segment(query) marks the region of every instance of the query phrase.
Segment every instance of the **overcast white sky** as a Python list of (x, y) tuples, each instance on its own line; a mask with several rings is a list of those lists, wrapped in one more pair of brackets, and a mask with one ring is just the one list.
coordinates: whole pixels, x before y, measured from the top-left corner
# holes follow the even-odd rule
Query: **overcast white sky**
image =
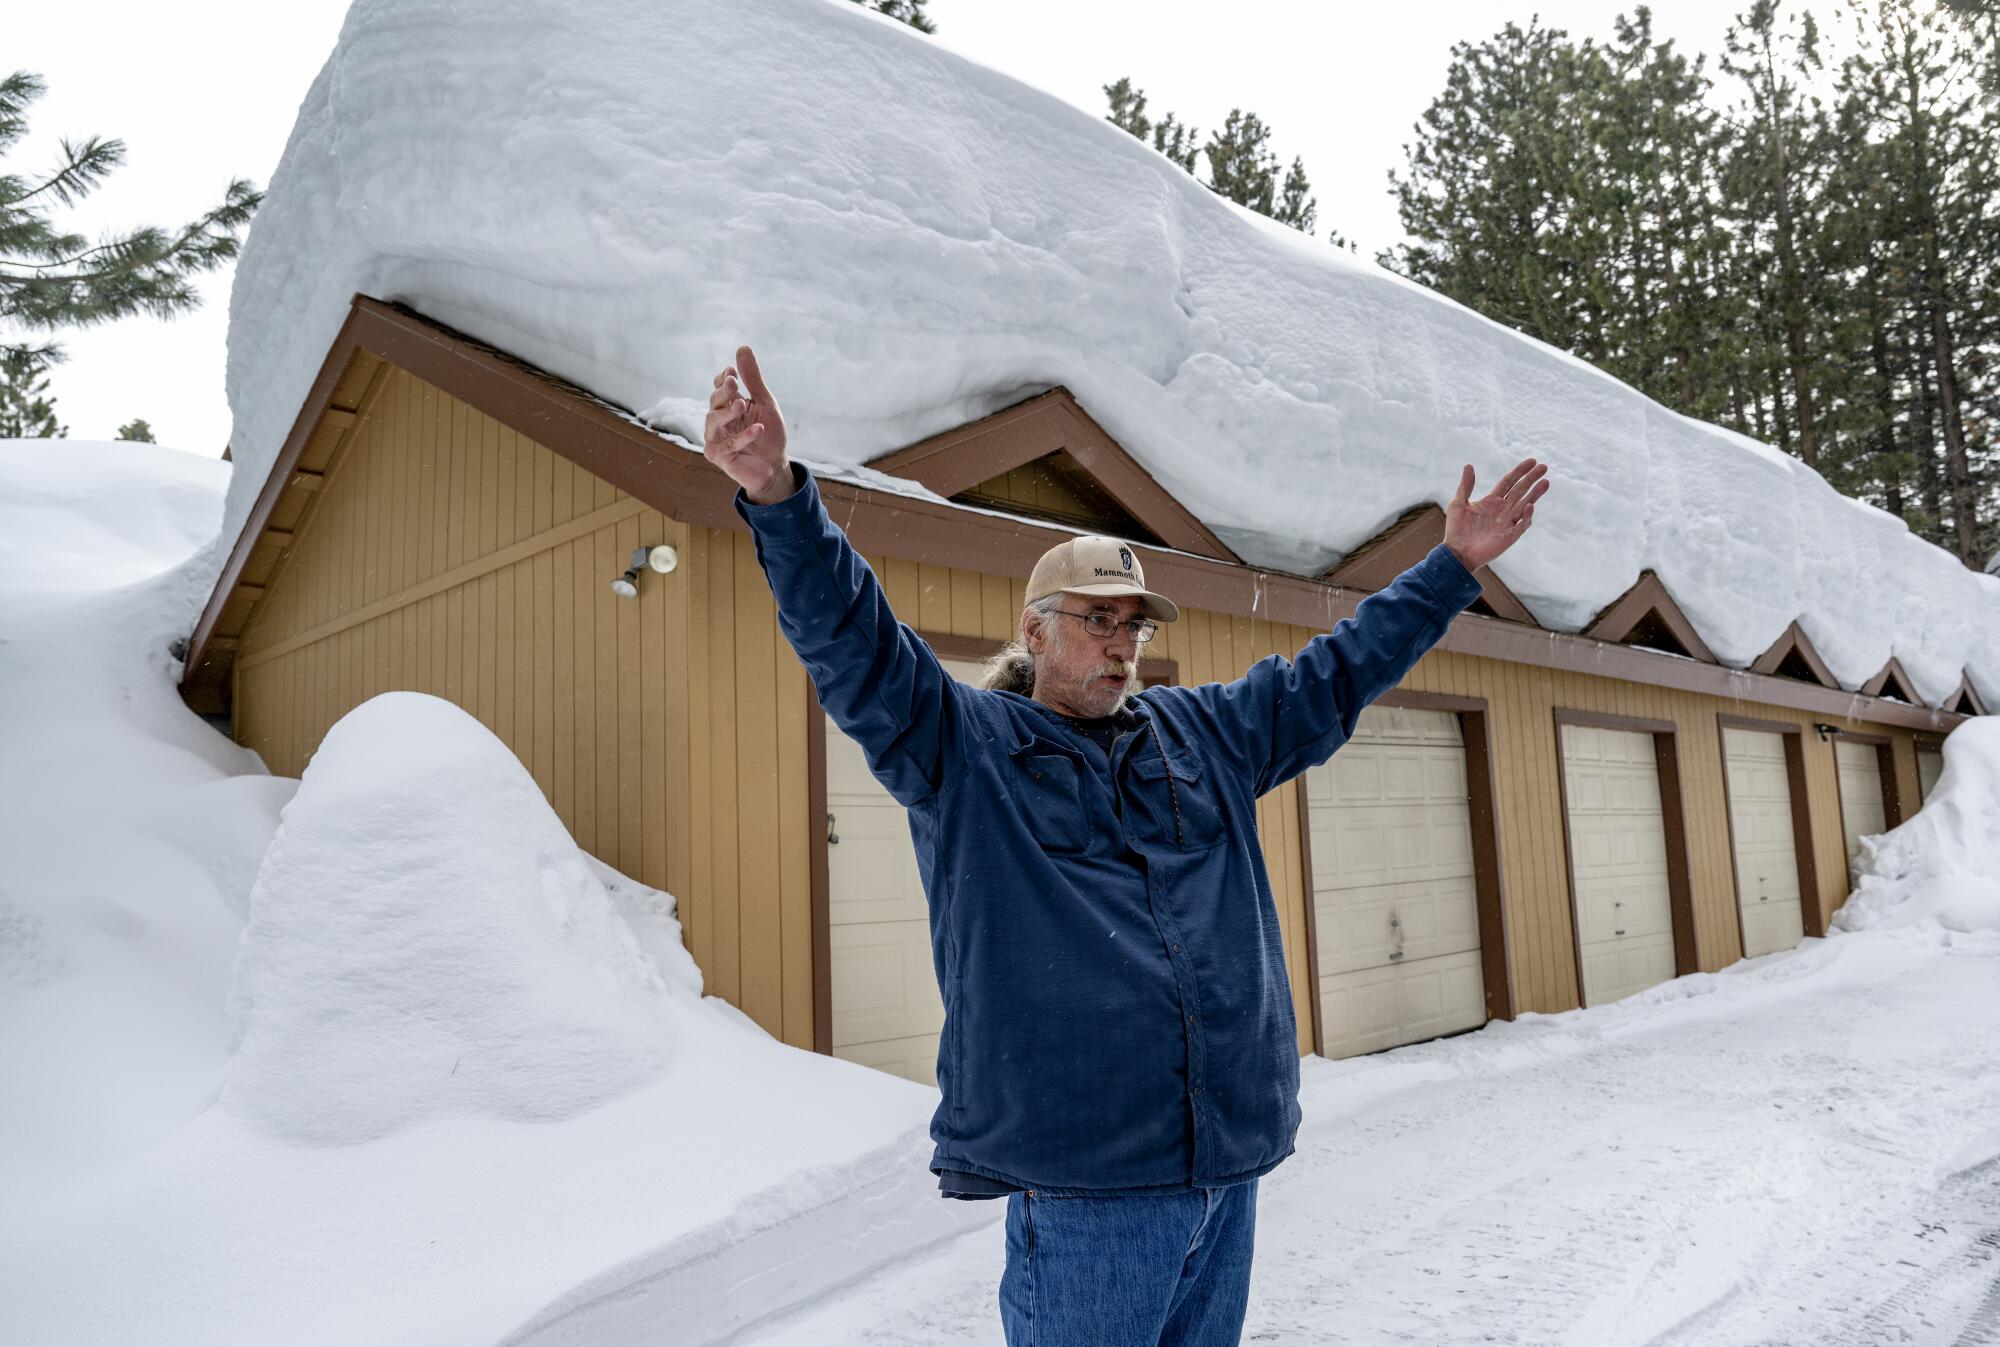
[[(1339, 228), (1369, 256), (1401, 235), (1385, 181), (1417, 116), (1442, 84), (1450, 46), (1533, 16), (1578, 35), (1608, 35), (1613, 15), (1633, 6), (1584, 0), (1524, 0), (1518, 7), (1468, 0), (1363, 7), (1302, 0), (931, 0), (941, 41), (1101, 115), (1102, 85), (1126, 74), (1149, 93), (1150, 110), (1173, 111), (1205, 132), (1237, 105), (1255, 111), (1274, 127), (1280, 158), (1302, 155), (1319, 199), (1321, 224)], [(305, 90), (335, 42), (347, 0), (217, 0), (194, 13), (150, 0), (102, 0), (91, 7), (21, 6), (7, 18), (9, 66), (41, 73), (51, 88), (32, 113), (30, 138), (4, 165), (12, 173), (38, 172), (52, 160), (58, 136), (117, 135), (128, 144), (128, 165), (65, 222), (86, 232), (141, 223), (178, 225), (213, 204), (232, 175), (268, 183)], [(61, 416), (75, 437), (108, 438), (127, 419), (144, 416), (165, 444), (219, 455), (230, 433), (224, 374), (229, 274), (204, 282), (205, 307), (172, 323), (140, 318), (61, 336), (71, 359), (50, 378)], [(1656, 6), (1656, 31), (1694, 50), (1717, 52), (1728, 21), (1748, 0), (1676, 0)]]

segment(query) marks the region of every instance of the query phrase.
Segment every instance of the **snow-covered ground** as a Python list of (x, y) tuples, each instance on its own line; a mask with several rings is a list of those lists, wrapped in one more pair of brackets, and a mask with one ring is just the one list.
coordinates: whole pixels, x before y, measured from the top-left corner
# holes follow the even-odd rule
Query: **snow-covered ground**
[[(1722, 1347), (1726, 1344), (1967, 1347), (2000, 1341), (2000, 943), (1905, 930), (1868, 937), (1840, 936), (1709, 976), (1685, 978), (1616, 1006), (1492, 1026), (1476, 1034), (1339, 1065), (1307, 1059), (1299, 1153), (1263, 1181), (1246, 1344), (1513, 1343), (1542, 1347)], [(1004, 1243), (997, 1226), (967, 1234), (744, 1339), (759, 1346), (1000, 1344), (995, 1299)]]
[[(700, 988), (669, 899), (582, 856), (504, 746), (451, 705), (411, 693), (376, 698), (338, 722), (300, 782), (278, 779), (179, 704), (169, 641), (188, 630), (213, 578), (226, 467), (152, 446), (0, 441), (0, 1342), (12, 1344), (792, 1344), (996, 1342), (1001, 1204), (942, 1202), (925, 1167), (934, 1091), (778, 1044)], [(1993, 719), (1956, 731), (1932, 801), (1871, 848), (1861, 888), (1830, 937), (1717, 974), (1684, 978), (1612, 1007), (1542, 1017), (1349, 1063), (1306, 1062), (1300, 1151), (1266, 1181), (1249, 1341), (1285, 1343), (1848, 1344), (2000, 1342), (2000, 725)]]

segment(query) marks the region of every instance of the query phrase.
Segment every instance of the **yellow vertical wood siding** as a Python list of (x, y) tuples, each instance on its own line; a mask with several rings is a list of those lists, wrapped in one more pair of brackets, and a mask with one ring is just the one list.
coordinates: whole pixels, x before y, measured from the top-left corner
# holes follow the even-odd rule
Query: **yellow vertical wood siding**
[[(234, 673), (236, 732), (276, 773), (299, 775), (331, 723), (366, 698), (394, 688), (430, 692), (465, 707), (518, 754), (580, 844), (625, 872), (678, 895), (686, 940), (713, 993), (725, 997), (787, 1043), (814, 1042), (810, 870), (819, 821), (808, 817), (809, 682), (777, 630), (775, 609), (746, 535), (671, 522), (591, 474), (405, 373), (391, 368), (377, 383), (245, 635)], [(1822, 915), (1846, 896), (1832, 747), (1810, 728), (1829, 717), (1436, 651), (1417, 664), (1404, 687), (1487, 699), (1498, 798), (1509, 971), (1518, 1010), (1558, 1011), (1578, 1005), (1553, 718), (1556, 706), (1673, 721), (1677, 725), (1700, 967), (1711, 971), (1736, 960), (1739, 942), (1716, 713), (1722, 711), (1802, 724)], [(922, 630), (1000, 641), (1015, 633), (1023, 580), (871, 555), (897, 613)], [(1308, 628), (1189, 609), (1146, 652), (1176, 662), (1181, 683), (1234, 679), (1267, 654), (1291, 655), (1314, 633)], [(1311, 1049), (1311, 1007), (1296, 785), (1261, 800), (1257, 815), (1281, 920), (1303, 1051)], [(643, 576), (639, 600), (618, 600), (607, 587), (637, 545), (676, 545), (683, 562), (674, 574)], [(1919, 799), (1911, 732), (1836, 720), (1892, 736), (1905, 812)]]

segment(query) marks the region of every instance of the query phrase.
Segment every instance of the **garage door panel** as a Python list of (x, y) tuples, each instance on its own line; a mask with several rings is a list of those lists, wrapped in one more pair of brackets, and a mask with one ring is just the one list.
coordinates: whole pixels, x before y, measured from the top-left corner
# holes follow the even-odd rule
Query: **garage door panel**
[(1305, 781), (1323, 1051), (1334, 1058), (1389, 1047), (1479, 1025), (1485, 1021), (1484, 987), (1463, 741), (1455, 714), (1378, 706), (1365, 710), (1354, 736), (1330, 762), (1309, 772)]
[(1477, 950), (1425, 960), (1320, 977), (1321, 1032), (1328, 1057), (1345, 1057), (1477, 1027), (1486, 1021), (1482, 961)]
[(844, 1045), (941, 1030), (944, 1012), (935, 974), (927, 929), (920, 923), (894, 921), (846, 925), (830, 930), (829, 949), (833, 996), (844, 1011), (835, 1024), (834, 1043)]
[(1319, 969), (1325, 974), (1392, 962), (1389, 956), (1398, 948), (1398, 928), (1391, 924), (1392, 917), (1400, 919), (1401, 946), (1406, 960), (1477, 950), (1480, 942), (1475, 882), (1469, 877), (1432, 883), (1378, 886), (1344, 891), (1338, 907), (1317, 920)]
[(1586, 944), (1583, 957), (1586, 987), (1592, 989), (1587, 995), (1586, 1004), (1597, 1005), (1608, 1003), (1671, 979), (1676, 975), (1671, 933), (1623, 940)]
[(1860, 838), (1886, 831), (1886, 818), (1878, 753), (1873, 745), (1835, 741), (1836, 764), (1847, 856), (1851, 864), (1859, 852)]
[(1754, 957), (1772, 952), (1795, 948), (1803, 938), (1804, 934), (1800, 905), (1795, 899), (1789, 903), (1745, 903), (1742, 909), (1742, 926), (1745, 957)]
[(927, 1085), (936, 1086), (936, 1063), (941, 1035), (934, 1033), (833, 1048), (833, 1056), (884, 1071)]
[(1943, 756), (1940, 751), (1928, 749), (1919, 749), (1916, 754), (1921, 800), (1926, 803), (1930, 800), (1943, 769)]
[(1724, 739), (1731, 830), (1744, 956), (1752, 957), (1796, 946), (1804, 935), (1793, 825), (1791, 787), (1782, 735), (1725, 726)]
[(829, 911), (831, 924), (866, 923), (896, 920), (926, 921), (928, 911), (907, 821), (901, 809), (843, 807), (830, 796), (829, 807), (838, 840), (828, 845)]
[(1324, 806), (1311, 797), (1311, 781), (1307, 782), (1315, 888), (1363, 886), (1401, 880), (1453, 877), (1472, 873), (1473, 867), (1468, 810), (1462, 801), (1453, 800), (1414, 811), (1408, 806)]
[(1650, 734), (1564, 724), (1561, 739), (1570, 842), (1571, 876), (1586, 1006), (1614, 1000), (1675, 975), (1672, 911), (1667, 878), (1665, 831), (1653, 741)]
[[(832, 815), (827, 846), (831, 1028), (834, 1055), (935, 1085), (935, 1056), (944, 1018), (931, 947), (927, 907), (906, 812), (871, 775), (860, 747), (829, 721), (826, 725), (827, 813)], [(943, 661), (947, 672), (964, 682), (977, 677), (977, 665), (966, 661)]]

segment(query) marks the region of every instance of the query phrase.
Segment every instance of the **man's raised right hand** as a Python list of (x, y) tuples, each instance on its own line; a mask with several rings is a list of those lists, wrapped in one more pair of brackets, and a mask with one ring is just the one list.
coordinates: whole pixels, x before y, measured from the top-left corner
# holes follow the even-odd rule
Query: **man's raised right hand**
[(763, 379), (755, 355), (748, 346), (737, 350), (736, 363), (717, 374), (705, 422), (704, 455), (740, 486), (753, 505), (772, 505), (791, 495), (796, 488), (786, 449), (787, 432), (778, 407)]

